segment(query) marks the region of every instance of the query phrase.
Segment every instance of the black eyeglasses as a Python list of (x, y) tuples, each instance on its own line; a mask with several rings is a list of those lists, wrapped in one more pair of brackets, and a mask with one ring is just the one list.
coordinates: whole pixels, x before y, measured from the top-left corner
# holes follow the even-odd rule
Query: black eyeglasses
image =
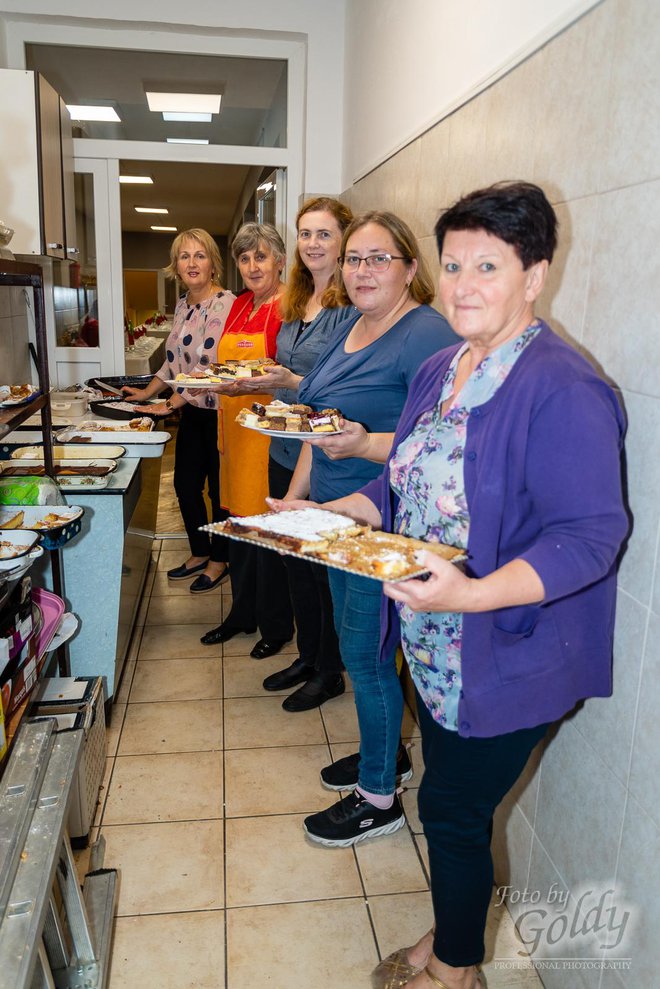
[(403, 260), (409, 263), (411, 259), (404, 256), (394, 256), (388, 253), (383, 253), (360, 257), (356, 255), (345, 255), (338, 258), (338, 263), (340, 268), (345, 269), (351, 272), (358, 272), (360, 263), (364, 261), (366, 268), (377, 271), (386, 271), (393, 260)]

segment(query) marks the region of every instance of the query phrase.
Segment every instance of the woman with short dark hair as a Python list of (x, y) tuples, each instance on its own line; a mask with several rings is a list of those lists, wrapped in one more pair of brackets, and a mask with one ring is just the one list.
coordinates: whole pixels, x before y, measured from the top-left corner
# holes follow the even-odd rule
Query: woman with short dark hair
[(472, 989), (481, 984), (478, 967), (484, 956), (484, 932), (493, 879), (490, 842), (494, 810), (512, 787), (549, 726), (585, 697), (610, 695), (617, 555), (629, 525), (622, 501), (620, 459), (624, 421), (615, 393), (582, 357), (533, 314), (556, 244), (556, 218), (541, 188), (520, 182), (495, 185), (466, 196), (443, 214), (436, 227), (440, 261), (439, 296), (451, 326), (464, 341), (430, 358), (413, 379), (383, 474), (354, 494), (322, 505), (382, 529), (463, 548), (468, 556), (464, 570), (428, 552), (421, 557), (430, 579), (386, 584), (381, 617), (380, 661), (386, 666), (400, 640), (416, 690), (425, 768), (419, 792), (419, 812), (428, 846), (435, 927), (413, 947), (396, 951), (372, 973), (375, 989)]

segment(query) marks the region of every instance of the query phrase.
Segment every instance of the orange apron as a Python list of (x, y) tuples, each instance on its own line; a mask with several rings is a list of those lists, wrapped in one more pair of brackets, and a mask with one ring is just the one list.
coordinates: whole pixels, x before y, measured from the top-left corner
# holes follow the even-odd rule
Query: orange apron
[[(273, 398), (267, 394), (251, 394), (237, 397), (220, 396), (220, 407), (218, 411), (218, 443), (221, 456), (220, 489), (222, 506), (233, 515), (250, 515), (269, 511), (265, 499), (268, 494), (268, 466), (269, 440), (266, 436), (239, 425), (235, 420), (239, 410), (256, 402), (267, 405)], [(252, 319), (248, 319), (252, 308), (252, 293), (238, 297), (228, 316), (226, 326), (218, 345), (217, 361), (254, 359), (274, 355), (268, 353), (267, 330), (272, 331), (274, 323), (281, 323), (277, 300), (262, 306)]]

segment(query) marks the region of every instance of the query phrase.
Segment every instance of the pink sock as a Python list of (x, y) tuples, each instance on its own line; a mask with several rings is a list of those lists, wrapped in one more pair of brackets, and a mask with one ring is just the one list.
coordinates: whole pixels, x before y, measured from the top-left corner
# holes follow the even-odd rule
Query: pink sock
[(363, 796), (366, 800), (378, 809), (383, 810), (389, 809), (393, 805), (394, 796), (393, 794), (387, 795), (374, 794), (367, 791), (358, 786), (356, 789), (359, 794)]

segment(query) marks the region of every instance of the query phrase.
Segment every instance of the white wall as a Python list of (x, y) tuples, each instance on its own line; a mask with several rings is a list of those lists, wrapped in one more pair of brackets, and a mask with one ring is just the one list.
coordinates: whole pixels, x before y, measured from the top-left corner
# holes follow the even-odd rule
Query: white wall
[(331, 193), (342, 189), (341, 157), (344, 27), (346, 0), (253, 0), (247, 5), (231, 0), (202, 0), (185, 7), (177, 0), (113, 0), (113, 4), (97, 4), (84, 0), (62, 0), (54, 7), (52, 0), (0, 0), (0, 65), (3, 60), (2, 42), (3, 18), (7, 21), (7, 64), (21, 67), (23, 63), (11, 22), (34, 20), (59, 26), (69, 21), (79, 27), (94, 28), (89, 44), (109, 45), (122, 30), (132, 25), (139, 29), (171, 32), (171, 50), (178, 50), (177, 33), (201, 33), (216, 44), (218, 53), (238, 38), (253, 38), (258, 45), (270, 39), (299, 41), (306, 46), (306, 73), (303, 189), (321, 189)]
[(446, 0), (360, 0), (347, 6), (344, 142), (344, 188), (350, 185), (521, 61), (591, 7), (599, 0), (548, 0), (544, 3), (520, 0), (463, 0), (459, 3)]

